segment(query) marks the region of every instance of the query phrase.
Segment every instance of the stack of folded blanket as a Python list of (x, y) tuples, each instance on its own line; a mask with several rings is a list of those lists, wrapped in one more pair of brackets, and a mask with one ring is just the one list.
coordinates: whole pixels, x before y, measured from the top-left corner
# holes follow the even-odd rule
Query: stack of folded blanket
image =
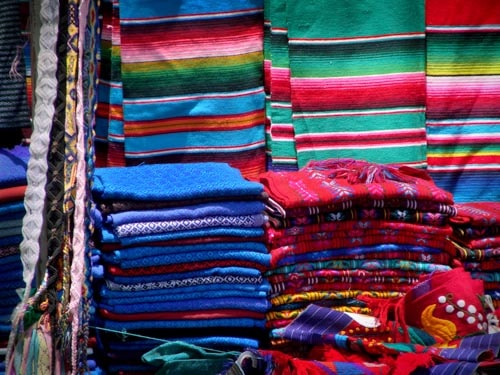
[(0, 273), (2, 281), (2, 289), (0, 293), (0, 301), (2, 301), (0, 308), (0, 348), (5, 347), (11, 330), (10, 320), (13, 310), (20, 300), (17, 289), (24, 287), (22, 274), (23, 268), (19, 252), (19, 245), (22, 239), (22, 222), (25, 211), (23, 201), (26, 188), (26, 172), (29, 155), (29, 147), (19, 145), (9, 149), (0, 149)]
[(108, 372), (138, 371), (144, 368), (139, 356), (163, 341), (180, 340), (209, 348), (228, 349), (257, 348), (266, 337), (265, 322), (269, 304), (267, 297), (269, 286), (261, 274), (270, 267), (270, 256), (264, 241), (264, 226), (267, 220), (264, 210), (264, 193), (262, 184), (242, 178), (241, 172), (225, 163), (209, 162), (205, 163), (153, 164), (130, 167), (96, 168), (93, 187), (94, 213), (98, 237), (96, 242), (103, 272), (97, 305), (97, 322), (102, 330), (100, 335), (101, 352), (107, 353)]
[(267, 234), (271, 257), (271, 269), (265, 274), (271, 285), (270, 301), (273, 306), (268, 314), (268, 327), (272, 330), (286, 326), (311, 303), (346, 312), (370, 313), (371, 309), (364, 300), (374, 298), (380, 300), (404, 295), (412, 287), (432, 272), (450, 270), (451, 258), (446, 248), (452, 246), (448, 239), (453, 229), (446, 221), (455, 214), (452, 195), (436, 186), (424, 171), (409, 167), (394, 167), (350, 159), (332, 159), (311, 163), (298, 171), (261, 173), (259, 181), (263, 184), (268, 195), (267, 208), (269, 219)]
[(483, 280), (485, 285), (485, 294), (491, 297), (491, 301), (496, 308), (500, 308), (500, 202), (470, 202), (464, 203), (456, 204), (457, 214), (452, 220), (453, 233), (451, 237), (454, 247), (452, 255), (461, 261), (465, 269), (471, 273), (472, 277)]

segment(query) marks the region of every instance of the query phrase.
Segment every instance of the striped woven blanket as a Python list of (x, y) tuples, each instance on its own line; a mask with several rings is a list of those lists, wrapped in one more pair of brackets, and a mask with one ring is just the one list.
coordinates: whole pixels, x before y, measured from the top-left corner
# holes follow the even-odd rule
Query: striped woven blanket
[(137, 165), (143, 162), (189, 162), (209, 160), (227, 162), (240, 169), (245, 176), (254, 176), (265, 169), (264, 99), (262, 62), (263, 58), (263, 32), (262, 28), (263, 0), (245, 0), (210, 3), (200, 0), (187, 0), (180, 2), (171, 2), (120, 0), (121, 74), (123, 86), (123, 110), (126, 163)]
[(491, 201), (498, 201), (500, 197), (499, 189), (494, 187), (500, 186), (500, 91), (500, 3), (492, 0), (465, 1), (445, 0), (431, 0), (426, 2), (427, 65), (427, 109), (428, 159), (429, 171), (440, 186), (454, 193), (457, 202), (471, 202), (476, 200)]

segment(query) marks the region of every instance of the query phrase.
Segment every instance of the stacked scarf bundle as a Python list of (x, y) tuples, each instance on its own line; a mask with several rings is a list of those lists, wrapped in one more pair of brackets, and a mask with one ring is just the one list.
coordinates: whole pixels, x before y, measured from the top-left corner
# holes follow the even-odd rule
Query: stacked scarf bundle
[(453, 233), (451, 237), (454, 246), (452, 255), (461, 261), (465, 269), (472, 273), (473, 277), (484, 281), (486, 293), (491, 299), (493, 304), (496, 308), (500, 307), (500, 202), (470, 202), (466, 203), (456, 204), (457, 214), (452, 220)]
[(370, 313), (370, 308), (361, 299), (368, 298), (384, 299), (403, 295), (430, 272), (450, 270), (450, 257), (445, 248), (451, 245), (447, 239), (451, 233), (451, 227), (446, 221), (455, 214), (452, 195), (436, 186), (426, 173), (411, 167), (396, 168), (352, 159), (331, 159), (321, 162), (312, 162), (298, 171), (266, 172), (259, 177), (269, 197), (267, 203), (270, 224), (266, 232), (271, 256), (271, 268), (266, 275), (271, 285), (271, 310), (268, 314), (268, 327), (275, 330), (287, 324), (312, 302), (337, 310)]
[(97, 168), (94, 176), (93, 195), (96, 206), (94, 216), (99, 236), (97, 240), (103, 279), (98, 283), (97, 322), (105, 330), (126, 331), (126, 346), (111, 333), (101, 334), (102, 353), (107, 353), (106, 363), (111, 372), (140, 370), (147, 366), (141, 362), (141, 355), (162, 341), (179, 340), (206, 347), (228, 349), (257, 348), (266, 337), (265, 330), (265, 319), (269, 304), (267, 297), (269, 287), (262, 275), (269, 268), (270, 258), (264, 240), (264, 226), (268, 220), (264, 210), (264, 192), (261, 184), (243, 178), (241, 172), (225, 163), (208, 163), (149, 164), (138, 166)]
[(2, 303), (0, 307), (0, 348), (6, 348), (11, 327), (11, 316), (14, 309), (20, 301), (19, 290), (24, 287), (22, 274), (23, 270), (19, 250), (19, 245), (22, 239), (22, 222), (25, 211), (23, 201), (26, 188), (26, 172), (29, 155), (29, 147), (20, 145), (9, 149), (0, 149), (0, 197), (0, 273), (2, 277), (2, 289), (0, 296)]
[(427, 156), (429, 172), (439, 186), (454, 193), (456, 202), (499, 201), (499, 190), (490, 187), (500, 185), (500, 132), (500, 108), (498, 104), (500, 100), (500, 3), (493, 0), (479, 0), (474, 2), (467, 0), (427, 0), (426, 5), (427, 67), (426, 121), (427, 125), (428, 152)]
[(104, 80), (101, 90), (96, 133), (98, 142), (98, 166), (137, 165), (143, 163), (166, 163), (211, 161), (227, 163), (241, 170), (244, 176), (255, 176), (265, 170), (265, 99), (262, 64), (263, 58), (263, 0), (224, 1), (211, 4), (198, 0), (188, 0), (169, 2), (127, 0), (113, 1), (103, 1), (103, 58), (101, 66)]

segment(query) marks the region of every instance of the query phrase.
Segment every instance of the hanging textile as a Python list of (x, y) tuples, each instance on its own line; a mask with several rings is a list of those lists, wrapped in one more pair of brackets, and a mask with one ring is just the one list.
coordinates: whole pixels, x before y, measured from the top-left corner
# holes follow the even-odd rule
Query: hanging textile
[(469, 0), (451, 1), (428, 0), (426, 4), (427, 66), (427, 108), (428, 158), (429, 171), (438, 184), (453, 193), (457, 202), (471, 202), (475, 200), (496, 201), (500, 199), (499, 189), (494, 187), (500, 186), (500, 96), (500, 2), (491, 0), (467, 1)]
[(382, 2), (374, 0), (358, 1), (337, 1), (333, 7), (327, 0), (318, 2), (298, 1), (286, 3), (287, 11), (291, 96), (298, 165), (302, 168), (309, 160), (320, 160), (337, 157), (362, 159), (380, 163), (402, 163), (415, 166), (425, 166), (426, 149), (424, 101), (425, 85), (425, 38), (423, 1), (398, 1)]
[(121, 76), (120, 27), (119, 0), (103, 0), (100, 7), (100, 11), (102, 15), (102, 23), (100, 43), (99, 79), (98, 94), (98, 104), (96, 112), (95, 142), (96, 154), (96, 163), (97, 167), (114, 166), (125, 166), (123, 122), (123, 88)]
[(263, 10), (263, 0), (229, 1), (212, 4), (193, 0), (171, 3), (148, 1), (123, 0), (119, 2), (121, 75), (123, 87), (123, 120), (125, 155), (127, 165), (135, 165), (140, 163), (206, 161), (227, 162), (238, 168), (247, 176), (254, 176), (265, 169), (264, 96), (262, 64), (263, 44), (262, 16)]
[[(72, 374), (82, 373), (88, 369), (86, 356), (88, 333), (89, 305), (87, 278), (87, 242), (90, 237), (91, 225), (88, 220), (89, 203), (88, 194), (90, 190), (88, 183), (92, 171), (86, 163), (92, 156), (92, 131), (95, 102), (95, 56), (83, 47), (93, 45), (85, 41), (87, 36), (95, 42), (97, 15), (96, 2), (88, 0), (75, 0), (63, 2), (43, 0), (33, 4), (34, 9), (40, 9), (40, 43), (36, 58), (37, 64), (37, 78), (33, 136), (30, 148), (31, 157), (28, 164), (25, 204), (28, 212), (23, 220), (23, 240), (20, 247), (24, 270), (25, 289), (22, 301), (15, 310), (7, 357), (7, 373), (20, 373), (36, 371), (41, 374), (64, 373)], [(84, 66), (89, 70), (83, 75)]]
[(271, 168), (275, 170), (280, 169), (297, 169), (297, 156), (292, 119), (292, 111), (290, 77), (290, 66), (288, 42), (287, 17), (287, 1), (283, 0), (268, 0), (266, 4), (269, 17), (269, 69), (267, 73), (269, 84), (269, 97), (267, 106), (267, 110), (270, 123), (270, 136)]

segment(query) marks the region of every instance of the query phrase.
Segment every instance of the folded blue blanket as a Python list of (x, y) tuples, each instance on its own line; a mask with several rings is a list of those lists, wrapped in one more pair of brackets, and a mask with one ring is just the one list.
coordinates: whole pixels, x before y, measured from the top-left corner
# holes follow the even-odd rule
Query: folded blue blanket
[[(258, 264), (267, 269), (270, 267), (271, 254), (266, 254), (250, 251), (232, 250), (207, 250), (206, 251), (169, 254), (161, 256), (150, 257), (146, 257), (130, 260), (124, 260), (118, 263), (120, 268), (125, 269), (167, 265), (183, 263), (188, 263), (223, 260), (232, 260), (249, 261)], [(106, 256), (103, 256), (103, 260), (105, 260)]]
[[(106, 345), (108, 350), (122, 353), (131, 352), (139, 352), (144, 353), (158, 346), (162, 343), (170, 341), (180, 341), (199, 346), (214, 348), (241, 348), (241, 350), (249, 348), (258, 348), (259, 344), (259, 341), (255, 339), (246, 337), (230, 336), (210, 336), (184, 337), (165, 335), (166, 332), (161, 332), (161, 338), (156, 339), (152, 338), (148, 340), (136, 340), (132, 341), (128, 340), (126, 342), (120, 341), (115, 341), (107, 340)], [(237, 330), (233, 334), (238, 334)]]
[(102, 242), (107, 243), (119, 243), (124, 246), (143, 244), (154, 242), (173, 240), (192, 238), (200, 238), (220, 236), (230, 236), (252, 238), (258, 238), (264, 235), (264, 228), (218, 228), (208, 228), (179, 231), (167, 233), (156, 234), (119, 238), (107, 228), (102, 228), (101, 232), (102, 238)]
[(2, 288), (5, 284), (3, 283), (16, 282), (22, 280), (22, 277), (23, 269), (18, 267), (13, 268), (15, 269), (5, 269), (1, 268), (2, 282)]
[(210, 216), (191, 219), (174, 220), (147, 222), (137, 222), (122, 224), (114, 227), (114, 232), (119, 238), (126, 237), (151, 235), (176, 232), (195, 230), (201, 230), (213, 228), (258, 228), (263, 226), (267, 220), (267, 216), (263, 214), (254, 214), (250, 215), (226, 216)]
[(0, 204), (0, 217), (3, 218), (9, 218), (9, 220), (22, 220), (26, 212), (24, 208), (24, 202), (7, 202), (9, 203)]
[(99, 303), (99, 308), (103, 308), (111, 312), (122, 314), (148, 313), (157, 312), (171, 312), (194, 311), (205, 311), (225, 309), (234, 309), (266, 313), (270, 307), (270, 302), (265, 298), (256, 298), (234, 297), (228, 298), (207, 298), (172, 301), (163, 301), (152, 303), (124, 304), (110, 305), (103, 303)]
[[(19, 229), (22, 227), (22, 217), (18, 218), (15, 218), (10, 216), (10, 217), (3, 220), (0, 217), (0, 232), (4, 229), (10, 229), (14, 228)], [(21, 232), (20, 229), (19, 232)]]
[(17, 227), (4, 228), (0, 228), (0, 238), (8, 238), (19, 235), (22, 235), (22, 226), (15, 226)]
[(11, 245), (19, 245), (23, 239), (21, 234), (17, 234), (19, 235), (13, 235), (5, 237), (0, 237), (0, 247), (3, 247)]
[(238, 169), (232, 167), (225, 163), (208, 162), (204, 163), (197, 163), (147, 164), (138, 166), (98, 168), (95, 169), (92, 193), (96, 201), (105, 200), (122, 199), (148, 201), (163, 200), (180, 200), (215, 197), (240, 197), (249, 195), (256, 196), (263, 192), (263, 186), (259, 183), (245, 180)]
[(10, 301), (11, 299), (20, 300), (19, 294), (17, 293), (16, 288), (23, 287), (24, 287), (24, 284), (22, 280), (20, 280), (16, 282), (20, 285), (19, 286), (15, 286), (12, 288), (5, 288), (5, 286), (3, 282), (2, 283), (2, 288), (0, 291), (0, 299), (3, 303), (4, 299)]
[(17, 304), (5, 304), (2, 300), (2, 304), (0, 307), (0, 316), (11, 316), (13, 311)]
[(21, 297), (20, 299), (19, 295), (15, 294), (15, 295), (8, 296), (4, 296), (0, 297), (2, 302), (2, 305), (7, 306), (13, 306), (15, 307), (20, 301), (21, 303)]
[[(13, 254), (5, 256), (1, 256), (0, 259), (0, 269), (4, 269), (4, 267), (11, 268), (21, 268), (22, 270), (22, 264), (19, 252), (15, 254)], [(10, 267), (6, 265), (13, 265), (13, 267)]]
[[(18, 214), (21, 213), (23, 216), (25, 213), (24, 201), (15, 201), (13, 202), (8, 202), (1, 204), (0, 205), (0, 214), (3, 218), (4, 215), (14, 214)], [(18, 216), (14, 216), (10, 218), (14, 218)]]
[(175, 246), (150, 246), (123, 248), (122, 250), (116, 250), (112, 252), (103, 252), (101, 256), (106, 263), (119, 264), (124, 261), (145, 258), (163, 256), (167, 256), (171, 254), (186, 254), (191, 252), (214, 251), (250, 251), (267, 254), (268, 250), (266, 246), (263, 242), (218, 242), (214, 243), (206, 243), (189, 245)]
[(25, 283), (22, 279), (22, 272), (19, 272), (18, 277), (16, 277), (12, 279), (3, 279), (2, 277), (2, 288), (7, 289), (9, 289), (13, 291), (18, 288), (23, 288), (25, 287)]
[(133, 284), (123, 283), (117, 283), (110, 280), (109, 279), (105, 280), (107, 287), (112, 290), (129, 291), (140, 291), (166, 289), (170, 288), (171, 289), (194, 286), (207, 285), (215, 285), (224, 284), (228, 285), (241, 284), (247, 284), (260, 285), (263, 281), (263, 277), (259, 275), (258, 277), (232, 274), (222, 275), (196, 277), (184, 279), (177, 279), (151, 283), (141, 282)]
[[(203, 299), (210, 300), (217, 298), (237, 298), (258, 299), (267, 298), (266, 291), (253, 290), (247, 291), (232, 286), (227, 289), (219, 288), (211, 290), (207, 288), (201, 289), (196, 292), (184, 292), (176, 288), (168, 293), (157, 293), (135, 292), (133, 297), (124, 296), (120, 298), (119, 294), (129, 294), (133, 292), (102, 291), (106, 288), (104, 287), (101, 289), (100, 302), (107, 306), (121, 305), (142, 304), (164, 302), (174, 302), (188, 300), (199, 300)], [(116, 292), (114, 294), (108, 292)]]
[(19, 145), (12, 148), (13, 149), (0, 148), (0, 188), (7, 188), (9, 187), (27, 185), (26, 176), (27, 166), (30, 154), (28, 146), (23, 146)]
[(147, 290), (119, 290), (110, 288), (105, 284), (100, 289), (100, 296), (108, 301), (114, 300), (119, 301), (142, 297), (147, 298), (157, 298), (169, 300), (172, 295), (176, 299), (178, 295), (183, 294), (188, 296), (198, 294), (210, 294), (218, 291), (222, 293), (226, 293), (231, 292), (238, 293), (243, 296), (268, 294), (270, 290), (270, 283), (265, 279), (260, 278), (258, 283), (239, 283), (234, 280), (228, 283), (220, 283), (216, 282), (210, 283), (203, 283), (183, 286), (177, 285), (171, 288), (158, 288)]
[(123, 284), (152, 283), (162, 282), (175, 280), (192, 279), (201, 277), (220, 276), (232, 276), (234, 275), (240, 277), (260, 277), (262, 272), (256, 269), (241, 267), (215, 267), (211, 268), (187, 272), (170, 273), (166, 274), (149, 275), (127, 276), (118, 276), (105, 274), (105, 278), (116, 283)]
[(144, 210), (126, 211), (114, 213), (105, 216), (105, 223), (114, 227), (124, 224), (135, 222), (143, 222), (192, 219), (201, 218), (209, 216), (236, 216), (258, 214), (264, 212), (264, 203), (259, 201), (220, 201), (200, 204), (152, 210)]
[(250, 328), (252, 327), (261, 329), (265, 329), (265, 319), (243, 318), (224, 318), (220, 319), (211, 319), (189, 320), (172, 320), (136, 321), (116, 321), (105, 319), (100, 319), (100, 326), (108, 329), (120, 331), (120, 332), (124, 330), (129, 331), (143, 329), (165, 329), (208, 328), (214, 328), (218, 327), (225, 328), (233, 328), (241, 327)]

